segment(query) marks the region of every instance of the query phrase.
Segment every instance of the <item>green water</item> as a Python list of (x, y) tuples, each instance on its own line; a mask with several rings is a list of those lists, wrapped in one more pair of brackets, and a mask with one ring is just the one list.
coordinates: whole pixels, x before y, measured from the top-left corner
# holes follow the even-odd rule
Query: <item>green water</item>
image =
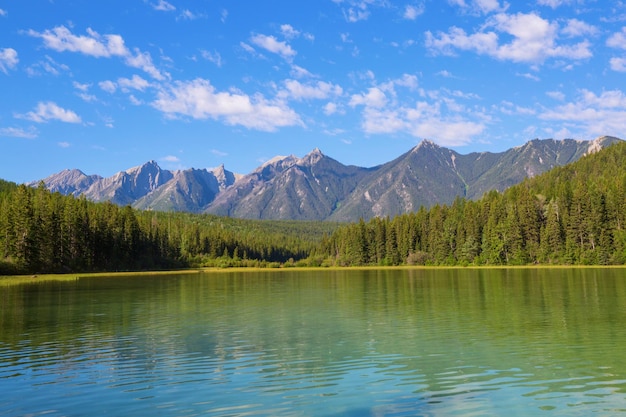
[(490, 269), (326, 271), (281, 271), (102, 278), (87, 278), (65, 282), (45, 282), (0, 286), (0, 415), (89, 416), (93, 415), (234, 416), (589, 416), (612, 416), (626, 412), (626, 269)]

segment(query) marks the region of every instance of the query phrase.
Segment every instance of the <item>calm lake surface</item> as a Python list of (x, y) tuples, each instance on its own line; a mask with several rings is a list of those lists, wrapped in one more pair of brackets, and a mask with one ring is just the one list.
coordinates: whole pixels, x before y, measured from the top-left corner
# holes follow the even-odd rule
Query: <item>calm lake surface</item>
[(0, 415), (15, 416), (129, 416), (503, 416), (612, 416), (626, 412), (626, 269), (465, 269), (421, 270), (280, 271), (95, 278), (82, 278), (75, 281), (0, 285)]

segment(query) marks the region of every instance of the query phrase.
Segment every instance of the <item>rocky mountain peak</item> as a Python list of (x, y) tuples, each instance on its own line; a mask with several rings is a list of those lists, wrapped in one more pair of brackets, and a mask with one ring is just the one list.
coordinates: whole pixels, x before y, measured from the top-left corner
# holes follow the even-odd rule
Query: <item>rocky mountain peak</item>
[(413, 152), (417, 152), (421, 150), (427, 150), (440, 149), (440, 146), (438, 145), (434, 142), (428, 139), (423, 139), (422, 141), (412, 149)]
[(301, 159), (299, 160), (299, 164), (302, 165), (313, 165), (315, 164), (325, 157), (325, 156), (318, 147), (314, 148), (311, 152)]
[(371, 168), (347, 166), (326, 156), (317, 147), (301, 159), (292, 155), (272, 158), (248, 175), (238, 175), (228, 171), (222, 165), (212, 169), (191, 169), (172, 172), (161, 169), (154, 160), (106, 178), (95, 175), (87, 176), (79, 170), (64, 170), (43, 180), (49, 189), (66, 194), (83, 195), (92, 201), (110, 201), (120, 205), (130, 204), (136, 208), (169, 211), (203, 212), (243, 218), (288, 219), (351, 221), (379, 216), (390, 216), (441, 203), (450, 204), (458, 195), (475, 200), (491, 189), (502, 191), (528, 177), (540, 174), (554, 167), (575, 161), (585, 154), (604, 148), (619, 140), (612, 137), (601, 137), (591, 141), (538, 139), (501, 153), (474, 153), (462, 155), (425, 139), (408, 152), (385, 164)]

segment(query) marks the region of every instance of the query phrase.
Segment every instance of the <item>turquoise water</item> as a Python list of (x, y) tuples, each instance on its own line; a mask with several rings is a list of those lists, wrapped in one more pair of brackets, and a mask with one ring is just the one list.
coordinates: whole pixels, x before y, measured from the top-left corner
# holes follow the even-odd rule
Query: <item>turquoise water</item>
[(307, 272), (287, 271), (94, 278), (66, 282), (44, 282), (0, 286), (0, 415), (90, 416), (94, 415), (215, 416), (612, 416), (626, 412), (626, 269), (572, 269), (416, 270), (318, 271)]

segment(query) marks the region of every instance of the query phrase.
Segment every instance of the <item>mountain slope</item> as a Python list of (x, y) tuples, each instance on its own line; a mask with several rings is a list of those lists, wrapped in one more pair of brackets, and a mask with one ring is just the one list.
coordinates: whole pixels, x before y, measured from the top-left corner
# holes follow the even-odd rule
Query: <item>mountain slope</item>
[[(510, 149), (500, 154), (470, 154), (460, 158), (464, 161), (458, 165), (461, 167), (461, 173), (469, 184), (467, 197), (473, 199), (479, 198), (486, 192), (493, 189), (501, 191), (524, 180), (548, 171), (555, 167), (565, 165), (576, 161), (585, 155), (595, 152), (621, 140), (613, 137), (604, 136), (591, 141), (585, 141), (569, 139), (561, 140), (549, 139), (545, 140), (534, 139), (519, 147)], [(481, 161), (486, 169), (481, 170)]]
[(402, 213), (417, 210), (422, 205), (428, 206), (441, 202), (453, 200), (457, 195), (464, 196), (466, 185), (463, 179), (459, 174), (455, 164), (458, 154), (448, 149), (440, 147), (432, 142), (425, 140), (410, 151), (396, 159), (379, 167), (363, 180), (354, 191), (332, 215), (331, 220), (348, 221), (360, 218), (365, 218), (391, 216)]
[(170, 180), (133, 203), (133, 207), (139, 209), (148, 209), (160, 211), (181, 211), (197, 213), (201, 212), (214, 200), (217, 195), (235, 183), (237, 176), (221, 166), (213, 170), (201, 169), (192, 169), (174, 172)]
[(411, 150), (392, 161), (372, 168), (346, 166), (315, 149), (303, 158), (293, 156), (275, 157), (247, 175), (238, 175), (219, 167), (212, 170), (194, 169), (173, 172), (162, 169), (153, 161), (106, 178), (95, 175), (88, 176), (78, 170), (66, 170), (45, 179), (46, 187), (64, 194), (83, 195), (94, 201), (108, 200), (121, 205), (129, 204), (140, 209), (171, 211), (201, 212), (240, 218), (349, 221), (397, 215), (437, 204), (451, 204), (457, 196), (476, 200), (489, 190), (501, 191), (528, 178), (569, 163), (621, 140), (613, 137), (602, 137), (592, 141), (536, 139), (501, 153), (482, 152), (463, 155), (425, 140)]
[(324, 155), (319, 149), (316, 149), (301, 159), (294, 156), (276, 158), (266, 163), (250, 174), (243, 177), (232, 187), (220, 194), (205, 212), (214, 214), (234, 217), (268, 219), (296, 219), (300, 220), (311, 219), (318, 220), (328, 218), (336, 207), (353, 189), (368, 169), (344, 165)]

